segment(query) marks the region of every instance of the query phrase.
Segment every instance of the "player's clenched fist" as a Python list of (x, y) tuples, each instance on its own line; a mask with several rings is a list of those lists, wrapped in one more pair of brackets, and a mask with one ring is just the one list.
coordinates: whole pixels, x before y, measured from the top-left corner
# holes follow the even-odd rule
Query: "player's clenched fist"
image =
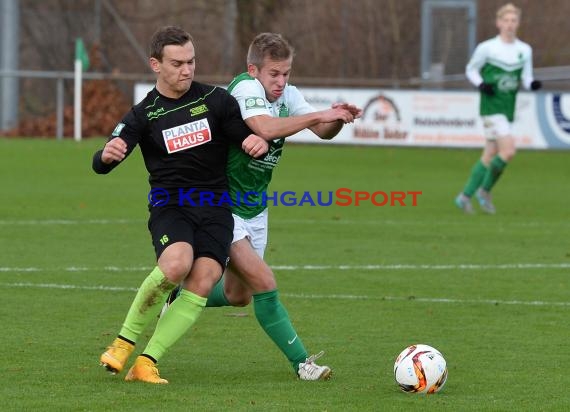
[(125, 157), (127, 149), (127, 145), (125, 141), (119, 137), (117, 137), (107, 142), (102, 152), (101, 158), (102, 162), (108, 164), (114, 161), (121, 162)]
[(255, 158), (260, 156), (264, 154), (268, 151), (269, 146), (266, 140), (254, 134), (250, 134), (242, 143), (242, 148), (246, 153)]

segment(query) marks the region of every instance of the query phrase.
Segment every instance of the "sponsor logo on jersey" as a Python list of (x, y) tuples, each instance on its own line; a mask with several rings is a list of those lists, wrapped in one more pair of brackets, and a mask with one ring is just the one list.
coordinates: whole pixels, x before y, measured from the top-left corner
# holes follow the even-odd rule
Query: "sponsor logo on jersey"
[(289, 110), (285, 103), (281, 103), (280, 107), (279, 105), (279, 109), (278, 116), (281, 117), (289, 117)]
[(120, 133), (125, 126), (125, 124), (123, 123), (118, 123), (114, 130), (113, 129), (112, 136), (115, 137), (121, 136), (120, 135)]
[(163, 136), (168, 153), (173, 153), (201, 145), (211, 141), (211, 132), (208, 120), (206, 118), (188, 123), (161, 131)]
[(270, 142), (268, 153), (264, 157), (260, 159), (256, 159), (252, 158), (247, 166), (251, 169), (258, 170), (270, 170), (276, 167), (280, 159), (283, 150), (284, 138)]
[(208, 112), (208, 107), (204, 104), (201, 105), (196, 107), (190, 108), (190, 112), (191, 116), (194, 116), (202, 114)]
[(245, 99), (245, 103), (246, 109), (255, 109), (266, 108), (265, 101), (264, 99), (257, 97), (249, 97)]
[(518, 89), (519, 85), (519, 81), (517, 76), (513, 74), (507, 73), (505, 74), (504, 74), (498, 78), (497, 86), (499, 90), (505, 92), (514, 91)]
[(151, 119), (155, 119), (156, 118), (161, 114), (165, 112), (165, 108), (161, 107), (156, 110), (147, 112), (147, 118)]

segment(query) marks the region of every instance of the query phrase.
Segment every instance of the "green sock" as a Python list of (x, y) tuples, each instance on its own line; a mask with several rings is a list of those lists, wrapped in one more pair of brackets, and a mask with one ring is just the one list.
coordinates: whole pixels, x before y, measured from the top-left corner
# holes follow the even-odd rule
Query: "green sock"
[(159, 320), (154, 333), (143, 352), (144, 355), (147, 355), (158, 361), (167, 350), (173, 345), (188, 331), (198, 318), (206, 304), (206, 298), (197, 295), (187, 290), (183, 289), (178, 296)]
[(465, 186), (463, 192), (467, 197), (472, 197), (475, 192), (481, 185), (488, 170), (488, 168), (484, 165), (480, 159), (479, 159), (472, 168), (471, 173)]
[(306, 360), (307, 356), (307, 352), (301, 340), (298, 336), (292, 325), (287, 312), (279, 299), (277, 289), (272, 291), (255, 294), (253, 296), (255, 315), (259, 323), (266, 333), (274, 342), (285, 355), (297, 374), (298, 365)]
[(159, 268), (155, 267), (142, 283), (131, 305), (119, 334), (132, 342), (136, 342), (139, 336), (151, 321), (155, 320), (164, 304), (169, 293), (176, 285), (172, 283), (167, 279)]
[(206, 306), (209, 307), (214, 307), (231, 306), (225, 295), (224, 290), (224, 282), (225, 278), (223, 275), (218, 282), (214, 286), (212, 290), (208, 296)]
[(500, 177), (507, 165), (507, 163), (497, 154), (492, 160), (490, 164), (489, 168), (484, 178), (482, 183), (482, 187), (485, 191), (489, 192), (496, 183)]

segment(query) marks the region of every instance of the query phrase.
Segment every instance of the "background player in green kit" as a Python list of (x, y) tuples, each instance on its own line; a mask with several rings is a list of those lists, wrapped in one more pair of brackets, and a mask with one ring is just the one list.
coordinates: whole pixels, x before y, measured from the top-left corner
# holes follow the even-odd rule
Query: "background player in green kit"
[(515, 141), (512, 135), (512, 127), (517, 93), (521, 82), (526, 89), (535, 90), (541, 88), (541, 82), (533, 79), (532, 50), (529, 45), (519, 40), (516, 36), (520, 21), (521, 10), (510, 3), (499, 8), (496, 17), (496, 24), (499, 31), (498, 36), (481, 43), (477, 46), (466, 68), (466, 74), (470, 82), (480, 89), (480, 111), (483, 121), (486, 143), (481, 157), (472, 168), (469, 178), (463, 190), (455, 199), (456, 205), (466, 213), (473, 213), (471, 197), (475, 194), (482, 210), (487, 213), (494, 214), (495, 208), (491, 200), (491, 190), (516, 152)]
[(233, 242), (230, 251), (230, 262), (226, 271), (208, 298), (207, 306), (245, 306), (253, 299), (255, 316), (263, 329), (285, 355), (301, 380), (322, 380), (330, 378), (331, 370), (328, 366), (320, 366), (314, 362), (321, 354), (310, 356), (293, 326), (286, 310), (279, 299), (276, 281), (272, 271), (263, 259), (268, 233), (268, 213), (263, 198), (271, 179), (273, 171), (281, 158), (285, 137), (307, 128), (323, 139), (331, 139), (348, 123), (361, 116), (362, 110), (353, 105), (345, 103), (333, 104), (330, 109), (318, 111), (308, 104), (296, 87), (288, 84), (295, 51), (281, 35), (273, 33), (262, 33), (257, 36), (250, 45), (247, 57), (247, 71), (234, 79), (228, 89), (238, 102), (245, 122), (256, 134), (271, 141), (267, 156), (254, 160), (241, 154), (239, 150), (230, 150), (227, 170), (231, 197), (236, 204), (238, 193), (254, 192), (258, 195), (247, 196), (248, 202), (232, 207), (235, 225)]

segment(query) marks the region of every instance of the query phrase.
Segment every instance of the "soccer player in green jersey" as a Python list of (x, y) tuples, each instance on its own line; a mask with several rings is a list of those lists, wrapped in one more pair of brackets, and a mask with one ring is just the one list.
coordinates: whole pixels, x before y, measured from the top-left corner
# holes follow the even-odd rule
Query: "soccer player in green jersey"
[(519, 40), (516, 36), (520, 21), (521, 10), (510, 3), (498, 9), (496, 16), (496, 23), (499, 33), (496, 37), (480, 43), (476, 48), (466, 68), (466, 74), (470, 82), (480, 90), (480, 111), (483, 121), (486, 143), (481, 157), (474, 165), (464, 189), (455, 199), (455, 204), (466, 213), (472, 214), (471, 197), (475, 194), (482, 210), (487, 213), (494, 214), (496, 210), (492, 202), (490, 192), (515, 154), (515, 140), (512, 135), (512, 124), (514, 117), (516, 98), (520, 83), (528, 90), (538, 90), (541, 86), (541, 82), (533, 79), (532, 66), (532, 48), (527, 44)]
[[(274, 170), (281, 158), (285, 138), (305, 129), (309, 129), (322, 139), (330, 139), (337, 135), (344, 125), (361, 116), (362, 110), (354, 105), (346, 103), (335, 103), (329, 109), (317, 111), (307, 102), (297, 88), (287, 83), (291, 72), (294, 54), (293, 48), (281, 35), (273, 33), (260, 33), (250, 45), (247, 57), (247, 72), (237, 76), (227, 88), (238, 101), (245, 123), (258, 135), (271, 141), (267, 155), (254, 161), (235, 150), (230, 151), (227, 171), (231, 197), (235, 204), (232, 208), (234, 219), (234, 237), (230, 252), (230, 262), (222, 278), (216, 285), (208, 298), (207, 306), (247, 306), (253, 299), (254, 313), (261, 327), (288, 359), (299, 379), (312, 381), (328, 379), (331, 374), (331, 367), (318, 365), (314, 362), (322, 353), (310, 356), (292, 324), (287, 311), (280, 300), (274, 274), (263, 258), (268, 236), (268, 209), (264, 198)], [(238, 202), (238, 196), (249, 193), (247, 201)]]

